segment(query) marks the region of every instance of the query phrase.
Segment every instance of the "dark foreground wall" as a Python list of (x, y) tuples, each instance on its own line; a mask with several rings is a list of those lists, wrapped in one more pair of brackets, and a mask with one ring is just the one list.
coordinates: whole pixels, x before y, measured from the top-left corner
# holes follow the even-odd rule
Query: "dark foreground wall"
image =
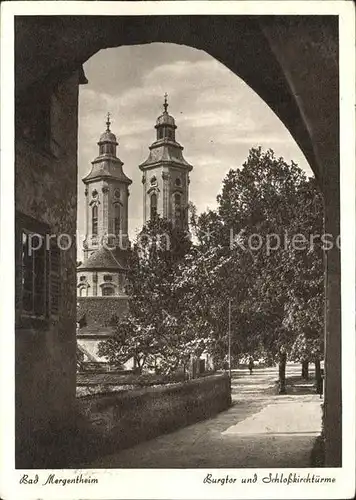
[[(77, 130), (79, 70), (57, 83), (47, 81), (37, 85), (25, 92), (16, 104), (16, 161), (15, 166), (16, 238), (15, 242), (16, 296), (15, 366), (16, 404), (16, 468), (34, 467), (37, 462), (41, 439), (51, 439), (52, 429), (67, 426), (73, 416), (75, 404), (76, 358), (76, 247), (75, 243), (77, 200)], [(23, 246), (23, 233), (43, 235), (44, 241), (43, 246), (31, 254)], [(36, 272), (32, 272), (30, 255), (35, 255)]]
[(165, 386), (159, 386), (121, 393), (109, 393), (83, 397), (77, 399), (78, 411), (77, 425), (75, 429), (69, 429), (64, 433), (53, 434), (52, 439), (43, 450), (42, 462), (37, 465), (48, 468), (72, 468), (89, 466), (91, 461), (100, 456), (113, 453), (159, 435), (207, 418), (229, 407), (231, 403), (230, 382), (229, 378), (225, 373)]

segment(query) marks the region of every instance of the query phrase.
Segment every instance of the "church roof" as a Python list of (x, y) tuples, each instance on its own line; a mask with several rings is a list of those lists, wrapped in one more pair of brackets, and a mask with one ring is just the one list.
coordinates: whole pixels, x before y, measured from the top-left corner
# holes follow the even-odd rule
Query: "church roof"
[(125, 251), (119, 249), (111, 250), (101, 247), (95, 251), (77, 268), (82, 271), (85, 270), (96, 270), (100, 269), (109, 270), (122, 270), (126, 269), (127, 255)]
[(91, 169), (87, 175), (82, 178), (83, 182), (88, 182), (86, 181), (102, 178), (109, 178), (117, 180), (127, 184), (131, 184), (132, 180), (128, 177), (124, 173), (122, 168), (123, 164), (120, 159), (110, 155), (106, 154), (97, 157), (92, 163)]
[(157, 141), (150, 146), (150, 151), (148, 159), (139, 165), (140, 170), (155, 166), (159, 164), (165, 163), (182, 167), (190, 171), (193, 167), (185, 160), (182, 153), (183, 147), (178, 143), (169, 139), (165, 138)]

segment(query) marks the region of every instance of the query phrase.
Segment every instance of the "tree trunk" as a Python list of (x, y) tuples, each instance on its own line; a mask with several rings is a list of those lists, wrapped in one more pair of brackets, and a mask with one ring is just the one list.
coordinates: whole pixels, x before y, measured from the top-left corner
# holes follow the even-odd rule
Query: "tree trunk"
[(322, 395), (323, 390), (322, 377), (321, 371), (320, 360), (315, 360), (315, 370), (316, 388), (316, 392), (321, 395)]
[(280, 352), (279, 361), (279, 394), (286, 394), (286, 378), (285, 374), (286, 368), (286, 354), (283, 350), (283, 352)]
[(189, 379), (194, 379), (196, 376), (196, 369), (195, 360), (194, 356), (191, 356), (189, 362)]
[(139, 375), (142, 374), (142, 365), (140, 363), (140, 358), (138, 356), (134, 356), (134, 365), (133, 367), (134, 373), (139, 374)]
[(309, 363), (306, 359), (306, 361), (302, 361), (302, 377), (303, 379), (308, 380), (309, 376)]

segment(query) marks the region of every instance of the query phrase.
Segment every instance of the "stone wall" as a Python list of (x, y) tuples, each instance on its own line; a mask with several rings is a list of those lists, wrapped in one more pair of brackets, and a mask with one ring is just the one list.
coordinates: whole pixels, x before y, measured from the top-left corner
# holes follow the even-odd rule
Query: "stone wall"
[(159, 435), (204, 419), (228, 408), (231, 403), (230, 382), (228, 376), (224, 374), (220, 374), (165, 386), (154, 387), (120, 393), (102, 394), (78, 398), (78, 409), (82, 419), (84, 441), (77, 436), (77, 442), (75, 446), (71, 446), (71, 450), (77, 450), (77, 455), (71, 457), (72, 466), (84, 466), (97, 456), (112, 453)]

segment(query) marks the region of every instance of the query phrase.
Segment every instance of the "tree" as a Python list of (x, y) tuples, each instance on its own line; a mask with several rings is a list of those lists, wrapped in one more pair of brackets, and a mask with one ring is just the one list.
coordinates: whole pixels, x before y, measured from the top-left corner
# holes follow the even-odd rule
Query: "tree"
[(188, 235), (159, 216), (144, 226), (131, 253), (128, 273), (129, 315), (118, 325), (116, 337), (106, 342), (105, 354), (118, 362), (128, 356), (134, 357), (139, 368), (152, 365), (156, 359), (160, 359), (159, 369), (167, 372), (187, 364), (192, 356), (198, 357), (206, 350), (222, 361), (227, 354), (228, 304), (232, 298), (232, 355), (266, 353), (270, 360), (280, 360), (280, 391), (284, 392), (286, 354), (301, 360), (320, 359), (323, 348), (322, 341), (323, 268), (321, 243), (302, 250), (294, 245), (294, 235), (301, 232), (307, 240), (310, 235), (322, 231), (322, 202), (314, 180), (308, 179), (302, 170), (293, 162), (289, 165), (270, 150), (263, 152), (261, 148), (253, 148), (241, 169), (230, 170), (223, 182), (222, 191), (218, 198), (218, 209), (198, 215), (191, 205), (191, 226), (196, 242), (193, 246)]
[(141, 322), (140, 319), (129, 313), (127, 316), (119, 320), (113, 336), (99, 343), (98, 352), (100, 356), (106, 356), (113, 366), (120, 367), (132, 358), (136, 369), (140, 374), (150, 358), (156, 354), (157, 345), (155, 333), (154, 329), (154, 325), (147, 322)]
[[(252, 353), (262, 350), (269, 353), (272, 358), (279, 359), (281, 351), (289, 352), (297, 349), (296, 339), (302, 332), (308, 340), (309, 354), (315, 339), (320, 339), (320, 329), (322, 322), (320, 308), (314, 306), (323, 302), (323, 295), (321, 289), (323, 264), (319, 246), (316, 251), (298, 250), (288, 237), (302, 232), (306, 238), (319, 231), (322, 221), (321, 197), (316, 188), (315, 181), (308, 179), (302, 170), (293, 162), (289, 165), (281, 158), (276, 159), (272, 150), (262, 152), (261, 148), (253, 148), (241, 169), (230, 170), (223, 182), (222, 192), (218, 197), (218, 211), (209, 211), (195, 218), (194, 229), (198, 244), (185, 272), (190, 293), (187, 307), (193, 318), (195, 310), (204, 314), (212, 329), (216, 347), (226, 345), (228, 299), (233, 298), (232, 330), (234, 352)], [(304, 316), (298, 313), (303, 298)], [(207, 311), (206, 304), (208, 295), (211, 306)], [(285, 360), (280, 366), (285, 370)]]
[[(302, 377), (308, 378), (308, 363), (314, 361), (317, 383), (320, 381), (320, 362), (323, 357), (324, 349), (324, 339), (323, 335), (324, 325), (324, 255), (321, 237), (313, 238), (307, 252), (295, 252), (288, 261), (289, 267), (285, 264), (289, 278), (294, 284), (290, 289), (290, 296), (285, 318), (285, 324), (294, 329), (295, 339), (291, 349), (291, 358), (302, 363)], [(316, 236), (323, 234), (323, 201), (314, 179), (309, 179), (301, 191), (298, 199), (299, 205), (297, 216), (294, 220), (294, 232)]]
[(124, 318), (119, 320), (113, 337), (99, 344), (99, 354), (107, 356), (112, 363), (121, 365), (133, 357), (138, 372), (146, 368), (155, 368), (158, 372), (169, 373), (188, 363), (190, 355), (202, 350), (202, 341), (190, 327), (181, 305), (179, 294), (174, 285), (176, 280), (180, 262), (189, 251), (191, 247), (190, 235), (180, 228), (175, 226), (169, 221), (157, 216), (143, 227), (130, 253), (128, 262), (127, 291), (129, 298), (129, 314)]

